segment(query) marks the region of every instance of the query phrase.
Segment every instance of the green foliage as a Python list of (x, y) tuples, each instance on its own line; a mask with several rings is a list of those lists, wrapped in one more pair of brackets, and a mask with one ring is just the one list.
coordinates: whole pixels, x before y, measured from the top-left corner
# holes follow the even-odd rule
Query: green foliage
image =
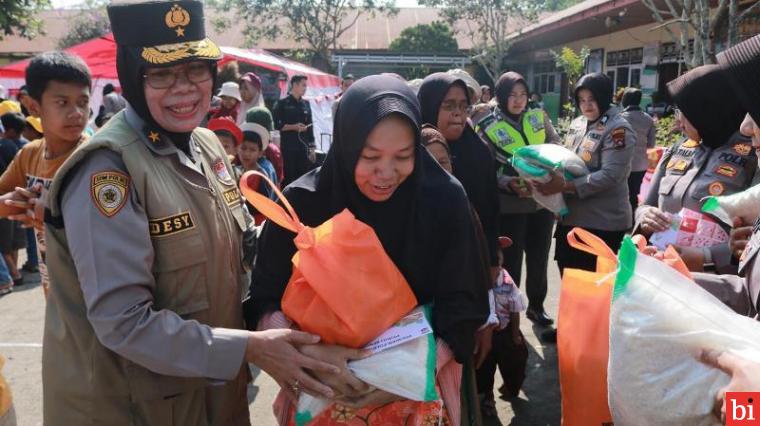
[(439, 14), (455, 29), (454, 23), (461, 23), (459, 31), (467, 36), (472, 43), (472, 59), (481, 65), (494, 83), (504, 70), (502, 63), (511, 45), (509, 35), (516, 31), (518, 25), (522, 25), (527, 21), (535, 21), (540, 11), (544, 10), (546, 0), (470, 0), (466, 1), (458, 0), (418, 0), (419, 5), (437, 7), (441, 8)]
[(458, 45), (453, 32), (450, 27), (443, 22), (436, 21), (429, 24), (421, 24), (404, 29), (398, 37), (392, 41), (389, 47), (389, 51), (400, 52), (433, 53), (444, 53), (457, 52)]
[(560, 11), (579, 3), (584, 0), (548, 0), (546, 3), (547, 10), (552, 11)]
[(37, 17), (41, 10), (50, 6), (50, 0), (0, 0), (0, 41), (4, 36), (16, 34), (30, 39), (43, 32), (41, 20)]
[(110, 24), (107, 14), (105, 0), (87, 0), (82, 7), (79, 14), (72, 21), (67, 32), (59, 39), (57, 44), (59, 49), (64, 49), (107, 34), (111, 31)]
[[(554, 58), (557, 68), (563, 70), (567, 77), (568, 81), (567, 87), (568, 93), (566, 94), (569, 99), (573, 99), (573, 90), (578, 79), (584, 72), (586, 60), (590, 54), (590, 49), (584, 45), (578, 53), (566, 46), (559, 52), (552, 50), (551, 53)], [(563, 112), (569, 116), (574, 116), (574, 110), (571, 105), (570, 110), (565, 106)]]
[(207, 2), (220, 11), (226, 13), (227, 18), (219, 18), (214, 23), (217, 29), (228, 28), (232, 20), (245, 22), (244, 34), (247, 44), (252, 45), (263, 39), (274, 40), (284, 36), (304, 45), (304, 49), (312, 51), (311, 64), (326, 71), (331, 71), (332, 65), (330, 61), (331, 50), (338, 49), (338, 38), (352, 27), (361, 15), (378, 13), (390, 15), (395, 13), (394, 0), (211, 0)]
[(656, 134), (655, 139), (658, 146), (668, 147), (679, 141), (683, 136), (681, 132), (675, 126), (675, 119), (673, 115), (660, 118), (656, 120)]

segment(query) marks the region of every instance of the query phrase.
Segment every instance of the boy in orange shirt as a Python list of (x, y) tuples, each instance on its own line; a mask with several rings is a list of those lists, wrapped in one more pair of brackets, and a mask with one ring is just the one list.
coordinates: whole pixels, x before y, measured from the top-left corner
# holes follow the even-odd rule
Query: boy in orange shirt
[(25, 144), (0, 178), (0, 217), (7, 217), (25, 222), (27, 226), (33, 224), (38, 228), (36, 233), (40, 258), (40, 274), (43, 288), (46, 292), (48, 281), (47, 272), (44, 265), (45, 257), (44, 231), (37, 215), (38, 220), (34, 220), (34, 209), (37, 204), (36, 198), (44, 194), (57, 170), (74, 150), (85, 138), (83, 134), (89, 116), (91, 79), (88, 67), (79, 57), (63, 52), (56, 51), (41, 54), (32, 59), (26, 71), (26, 84), (30, 96), (29, 105), (32, 114), (39, 117), (45, 130), (44, 138)]

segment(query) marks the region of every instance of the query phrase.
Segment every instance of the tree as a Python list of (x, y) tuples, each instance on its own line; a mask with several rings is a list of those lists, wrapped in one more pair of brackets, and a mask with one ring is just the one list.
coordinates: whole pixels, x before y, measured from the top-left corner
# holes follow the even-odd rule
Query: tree
[[(653, 16), (659, 24), (651, 30), (664, 27), (671, 37), (688, 69), (705, 64), (715, 63), (715, 47), (716, 41), (723, 40), (723, 44), (727, 49), (738, 42), (738, 28), (740, 23), (756, 10), (760, 2), (755, 2), (742, 11), (739, 11), (738, 0), (718, 0), (717, 6), (713, 11), (710, 7), (710, 0), (642, 0), (643, 4), (652, 11)], [(688, 40), (693, 34), (693, 41)]]
[[(215, 0), (211, 2), (221, 12), (235, 12), (235, 20), (243, 20), (245, 24), (244, 34), (248, 43), (252, 44), (262, 39), (274, 40), (282, 36), (287, 36), (300, 43), (305, 43), (308, 50), (313, 52), (312, 65), (327, 71), (332, 69), (331, 58), (331, 50), (337, 49), (340, 36), (350, 29), (362, 15), (380, 13), (387, 15), (395, 13), (394, 0)], [(229, 26), (230, 19), (218, 19), (217, 27)]]
[(111, 31), (110, 22), (107, 15), (106, 6), (106, 0), (86, 0), (82, 6), (78, 15), (73, 19), (68, 30), (58, 41), (58, 48), (63, 49), (106, 35)]
[(450, 27), (443, 22), (436, 21), (429, 24), (421, 24), (404, 29), (397, 38), (393, 40), (389, 46), (389, 51), (400, 52), (431, 53), (449, 53), (458, 51), (458, 45), (453, 32)]
[[(584, 73), (586, 60), (590, 54), (590, 49), (584, 45), (578, 53), (566, 46), (559, 52), (552, 50), (551, 53), (554, 58), (556, 67), (563, 70), (567, 77), (568, 99), (572, 99), (575, 85), (579, 77)], [(563, 106), (565, 115), (572, 116), (574, 111), (572, 104), (566, 105)]]
[(461, 23), (462, 33), (466, 34), (473, 44), (472, 59), (482, 65), (490, 78), (494, 83), (503, 70), (502, 62), (511, 44), (507, 36), (517, 30), (518, 24), (536, 19), (540, 10), (546, 5), (544, 0), (533, 1), (529, 0), (419, 0), (420, 4), (431, 6), (442, 7), (440, 13), (449, 24), (456, 29), (455, 23)]
[(50, 5), (49, 0), (0, 0), (0, 40), (9, 35), (17, 34), (23, 37), (32, 38), (42, 32), (42, 21), (37, 18), (40, 11)]

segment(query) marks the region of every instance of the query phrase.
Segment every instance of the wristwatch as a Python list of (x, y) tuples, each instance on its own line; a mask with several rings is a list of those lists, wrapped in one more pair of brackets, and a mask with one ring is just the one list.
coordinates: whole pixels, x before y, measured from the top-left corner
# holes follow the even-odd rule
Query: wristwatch
[(716, 272), (716, 266), (713, 260), (711, 250), (707, 247), (702, 247), (703, 257), (704, 258), (703, 265), (703, 270), (706, 272)]

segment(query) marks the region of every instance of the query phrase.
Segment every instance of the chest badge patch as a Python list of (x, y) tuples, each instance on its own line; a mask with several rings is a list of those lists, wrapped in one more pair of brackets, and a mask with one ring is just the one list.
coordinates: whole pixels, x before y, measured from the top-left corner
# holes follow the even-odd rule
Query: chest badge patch
[(689, 139), (688, 140), (684, 142), (681, 146), (685, 148), (694, 148), (698, 146), (699, 144), (699, 142)]
[(708, 191), (710, 195), (714, 196), (718, 196), (722, 194), (725, 190), (723, 183), (719, 182), (712, 182), (708, 187)]
[(582, 158), (584, 162), (588, 163), (590, 162), (592, 158), (592, 154), (590, 152), (586, 151), (585, 151), (581, 154), (581, 158)]
[(111, 217), (117, 214), (123, 207), (126, 203), (128, 196), (128, 187), (130, 178), (126, 175), (122, 173), (114, 171), (94, 173), (91, 178), (91, 197), (95, 205), (101, 213), (107, 217)]
[(735, 144), (733, 148), (736, 153), (743, 156), (749, 155), (751, 152), (752, 148), (750, 144), (743, 143), (741, 144)]
[(225, 164), (222, 159), (217, 159), (213, 164), (213, 169), (215, 173), (219, 180), (227, 184), (234, 184), (234, 181)]
[(737, 175), (738, 171), (736, 167), (729, 165), (724, 164), (717, 167), (714, 171), (717, 174), (731, 178), (735, 177)]
[(192, 217), (189, 212), (183, 212), (178, 214), (161, 218), (149, 219), (149, 232), (151, 237), (163, 237), (183, 232), (192, 229), (196, 226)]

